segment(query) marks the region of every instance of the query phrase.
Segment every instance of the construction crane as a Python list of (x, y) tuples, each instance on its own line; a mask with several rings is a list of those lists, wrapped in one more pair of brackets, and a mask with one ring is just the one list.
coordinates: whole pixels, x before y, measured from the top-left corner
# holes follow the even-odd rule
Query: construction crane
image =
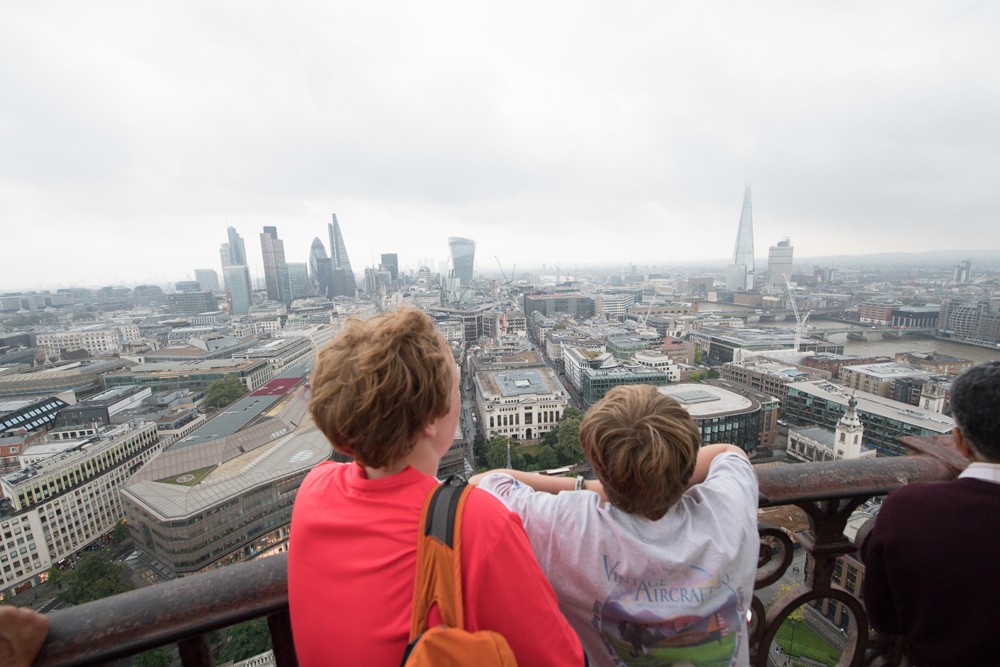
[(787, 274), (783, 274), (786, 285), (789, 300), (796, 322), (794, 342), (794, 351), (799, 353), (802, 338), (805, 330), (807, 320), (813, 311), (808, 311), (803, 318), (801, 317), (797, 306), (790, 282)]
[(511, 287), (514, 277), (514, 272), (516, 269), (516, 264), (513, 265), (512, 270), (511, 277), (508, 279), (506, 274), (498, 257), (496, 255), (495, 257), (503, 279), (503, 283), (504, 297), (509, 299)]

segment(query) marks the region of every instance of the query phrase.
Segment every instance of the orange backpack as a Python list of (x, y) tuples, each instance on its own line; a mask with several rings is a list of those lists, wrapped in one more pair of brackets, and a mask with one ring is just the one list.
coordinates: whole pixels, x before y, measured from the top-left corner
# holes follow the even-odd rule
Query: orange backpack
[[(516, 667), (516, 659), (506, 639), (498, 632), (487, 630), (472, 632), (465, 630), (462, 590), (460, 542), (462, 511), (471, 488), (462, 482), (456, 485), (452, 483), (455, 478), (450, 478), (428, 494), (421, 514), (410, 638), (401, 663), (404, 667), (471, 665), (477, 667)], [(428, 614), (436, 603), (443, 625), (427, 629)]]

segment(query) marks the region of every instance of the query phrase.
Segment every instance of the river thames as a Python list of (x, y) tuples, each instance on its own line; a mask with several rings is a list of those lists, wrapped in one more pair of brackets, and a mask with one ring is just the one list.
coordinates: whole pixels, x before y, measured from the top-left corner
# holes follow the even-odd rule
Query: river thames
[[(846, 333), (830, 335), (829, 341), (844, 345), (845, 354), (860, 356), (886, 356), (890, 357), (899, 352), (934, 352), (972, 360), (977, 363), (995, 360), (1000, 360), (1000, 348), (993, 349), (932, 338), (906, 335), (900, 338), (883, 338), (879, 333), (869, 334), (869, 341), (848, 340)], [(747, 309), (714, 303), (702, 303), (698, 313), (718, 313), (722, 315), (728, 315), (745, 313)], [(808, 320), (808, 333), (832, 329), (843, 329), (849, 325), (839, 321), (821, 320)], [(760, 328), (794, 328), (795, 324), (792, 320), (769, 323), (749, 323), (747, 327)], [(851, 326), (859, 331), (868, 330), (863, 326)]]

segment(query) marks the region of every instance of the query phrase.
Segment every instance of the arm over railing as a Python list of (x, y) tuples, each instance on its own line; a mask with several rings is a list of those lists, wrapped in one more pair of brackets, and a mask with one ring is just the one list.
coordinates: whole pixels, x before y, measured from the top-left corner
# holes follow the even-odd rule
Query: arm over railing
[[(239, 564), (141, 589), (49, 614), (50, 632), (35, 667), (77, 667), (96, 665), (176, 642), (184, 665), (191, 667), (211, 666), (208, 633), (254, 618), (267, 617), (278, 667), (296, 667), (288, 613), (286, 580), (287, 556), (281, 555)], [(752, 603), (751, 664), (768, 667), (771, 645), (783, 621), (800, 605), (822, 598), (832, 598), (849, 608), (854, 617), (839, 665), (854, 667), (901, 664), (900, 638), (872, 636), (861, 600), (832, 582), (836, 558), (855, 551), (855, 544), (843, 534), (850, 514), (867, 500), (911, 482), (953, 479), (965, 464), (948, 437), (934, 438), (904, 438), (900, 441), (916, 454), (912, 456), (834, 462), (806, 463), (759, 470), (760, 508), (795, 505), (808, 515), (809, 528), (797, 536), (809, 559), (802, 581), (778, 596), (767, 609), (756, 595)], [(761, 546), (756, 586), (758, 590), (777, 582), (792, 564), (793, 542), (781, 528), (760, 524)]]

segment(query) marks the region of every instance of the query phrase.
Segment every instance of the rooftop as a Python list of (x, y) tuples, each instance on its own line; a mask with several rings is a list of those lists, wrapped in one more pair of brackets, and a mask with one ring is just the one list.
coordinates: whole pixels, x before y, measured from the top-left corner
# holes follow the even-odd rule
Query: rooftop
[(841, 371), (847, 370), (872, 376), (884, 380), (890, 380), (896, 378), (928, 378), (936, 376), (936, 372), (911, 367), (893, 362), (878, 363), (849, 366), (844, 366)]
[(818, 380), (788, 384), (788, 389), (823, 398), (846, 407), (851, 396), (856, 395), (858, 411), (881, 416), (942, 434), (949, 434), (955, 423), (951, 418), (942, 414), (865, 392), (859, 392), (855, 394), (853, 390), (826, 380)]
[(745, 411), (753, 407), (754, 401), (746, 397), (717, 386), (706, 384), (683, 383), (663, 386), (657, 388), (659, 392), (675, 399), (684, 407), (693, 418), (716, 416), (722, 414)]

